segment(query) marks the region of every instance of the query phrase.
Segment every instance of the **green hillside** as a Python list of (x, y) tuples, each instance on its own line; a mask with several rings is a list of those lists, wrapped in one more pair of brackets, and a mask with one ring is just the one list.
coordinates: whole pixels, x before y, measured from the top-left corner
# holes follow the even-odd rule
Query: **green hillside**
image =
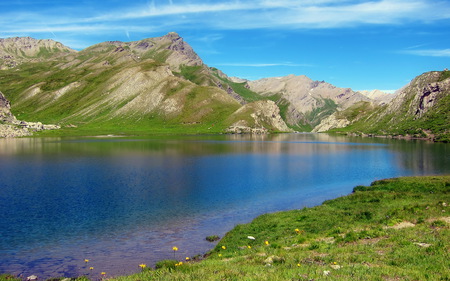
[[(0, 70), (0, 89), (11, 102), (11, 111), (20, 120), (61, 125), (61, 130), (41, 133), (46, 134), (139, 134), (168, 133), (221, 133), (232, 124), (228, 118), (244, 104), (263, 99), (234, 83), (220, 78), (214, 74), (176, 33), (170, 33), (166, 36), (128, 43), (118, 42), (106, 42), (95, 45), (79, 52), (67, 52), (63, 50), (56, 56), (38, 60), (21, 60), (18, 66)], [(280, 131), (272, 124), (264, 123), (269, 131)], [(247, 110), (244, 119), (249, 119), (253, 112)], [(249, 94), (258, 97), (252, 100), (248, 99)], [(260, 124), (257, 119), (251, 124)]]
[(367, 103), (361, 103), (353, 106), (344, 111), (338, 113), (336, 118), (344, 118), (353, 122), (353, 123), (345, 128), (335, 129), (331, 131), (340, 132), (379, 135), (390, 135), (396, 137), (404, 137), (425, 138), (437, 141), (450, 142), (450, 71), (443, 71), (441, 72), (431, 72), (425, 73), (415, 78), (408, 86), (404, 88), (392, 102), (383, 106), (375, 107)]

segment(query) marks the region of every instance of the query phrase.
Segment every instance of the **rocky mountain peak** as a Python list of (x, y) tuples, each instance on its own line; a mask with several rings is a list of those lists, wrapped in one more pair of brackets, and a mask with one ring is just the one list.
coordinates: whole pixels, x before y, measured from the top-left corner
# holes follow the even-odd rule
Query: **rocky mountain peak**
[(348, 88), (339, 88), (323, 81), (314, 81), (306, 76), (304, 75), (297, 76), (293, 75), (289, 75), (284, 77), (265, 78), (263, 79), (248, 82), (250, 89), (263, 95), (282, 94), (299, 112), (304, 113), (310, 112), (314, 109), (322, 105), (320, 100), (324, 99), (328, 99), (332, 100), (342, 108), (346, 108), (358, 101), (368, 101), (369, 99), (361, 94), (353, 91)]
[(40, 40), (29, 37), (14, 37), (12, 38), (0, 39), (0, 69), (4, 69), (13, 68), (22, 63), (28, 61), (32, 61), (45, 59), (77, 52), (78, 51), (73, 50), (59, 42), (48, 39), (40, 39)]
[(59, 42), (49, 39), (36, 39), (29, 37), (14, 37), (12, 38), (0, 39), (0, 53), (7, 54), (11, 54), (20, 57), (38, 57), (44, 55), (44, 49), (50, 53), (67, 52), (77, 52)]
[(168, 57), (166, 61), (170, 65), (173, 70), (178, 71), (180, 66), (183, 65), (192, 66), (203, 65), (203, 62), (190, 45), (184, 41), (185, 40), (175, 32), (171, 32), (159, 38), (155, 41), (160, 41), (166, 49), (172, 51)]
[(376, 103), (381, 105), (389, 103), (396, 95), (396, 94), (387, 93), (380, 90), (374, 89), (376, 90), (367, 90), (357, 91), (360, 93), (374, 101)]
[(180, 72), (180, 65), (194, 66), (199, 65), (203, 65), (203, 62), (190, 45), (184, 41), (184, 39), (174, 32), (170, 32), (164, 36), (129, 42), (113, 41), (108, 41), (94, 45), (82, 51), (83, 52), (110, 52), (110, 45), (114, 46), (113, 53), (122, 53), (127, 55), (134, 60), (138, 60), (142, 57), (151, 58), (157, 58), (163, 62), (168, 63), (172, 71)]

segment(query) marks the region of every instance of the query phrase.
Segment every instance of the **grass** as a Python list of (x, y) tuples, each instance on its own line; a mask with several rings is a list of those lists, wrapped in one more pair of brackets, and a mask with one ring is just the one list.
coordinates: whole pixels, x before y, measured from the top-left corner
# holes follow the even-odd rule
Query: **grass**
[[(351, 121), (356, 119), (356, 122), (344, 128), (335, 129), (331, 131), (348, 133), (348, 132), (372, 134), (377, 135), (408, 136), (419, 138), (430, 138), (435, 141), (446, 142), (450, 142), (450, 115), (447, 113), (450, 112), (450, 96), (444, 92), (439, 93), (436, 99), (440, 101), (434, 105), (432, 109), (427, 111), (424, 115), (420, 117), (409, 114), (410, 108), (417, 107), (413, 102), (416, 96), (415, 92), (411, 90), (408, 94), (399, 110), (388, 114), (385, 106), (372, 108), (364, 103), (356, 104), (346, 110), (339, 113), (339, 117), (347, 119)], [(444, 81), (450, 77), (450, 71), (442, 71), (437, 80), (426, 81), (427, 83)], [(419, 84), (415, 87), (423, 87), (426, 85)]]
[[(322, 205), (311, 208), (262, 215), (250, 223), (239, 225), (225, 235), (223, 239), (206, 256), (204, 260), (197, 262), (194, 258), (175, 265), (176, 261), (163, 261), (159, 263), (159, 269), (144, 268), (141, 272), (133, 275), (109, 278), (109, 280), (125, 281), (152, 280), (450, 280), (450, 246), (448, 242), (450, 238), (450, 176), (430, 176), (428, 177), (410, 177), (375, 181), (369, 186), (357, 186), (350, 195), (326, 201)], [(13, 280), (4, 276), (0, 276), (0, 281)]]

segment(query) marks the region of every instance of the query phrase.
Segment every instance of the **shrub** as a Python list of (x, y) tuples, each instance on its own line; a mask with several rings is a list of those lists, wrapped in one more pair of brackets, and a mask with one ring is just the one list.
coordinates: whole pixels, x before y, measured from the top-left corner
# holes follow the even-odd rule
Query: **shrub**
[(216, 235), (210, 235), (212, 236), (207, 236), (206, 239), (207, 241), (212, 242), (219, 240), (220, 240), (220, 237)]
[(160, 260), (162, 261), (158, 261), (155, 266), (156, 269), (165, 268), (174, 269), (179, 262), (176, 260)]

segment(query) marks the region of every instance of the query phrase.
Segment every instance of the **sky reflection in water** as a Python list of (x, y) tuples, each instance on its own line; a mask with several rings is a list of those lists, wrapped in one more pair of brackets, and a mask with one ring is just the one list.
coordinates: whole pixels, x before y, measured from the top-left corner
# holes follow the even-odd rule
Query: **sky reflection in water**
[[(0, 272), (28, 275), (35, 274), (42, 278), (86, 274), (96, 277), (102, 270), (112, 275), (136, 272), (140, 263), (152, 264), (158, 260), (173, 257), (172, 246), (178, 246), (177, 258), (203, 253), (215, 245), (203, 240), (206, 236), (216, 234), (221, 236), (236, 224), (247, 222), (259, 214), (319, 204), (325, 200), (350, 193), (355, 184), (369, 184), (373, 180), (395, 176), (449, 173), (448, 145), (412, 141), (386, 140), (334, 137), (322, 134), (287, 134), (270, 136), (198, 136), (162, 139), (91, 138), (87, 139), (30, 139), (0, 140)], [(87, 266), (84, 262), (85, 258), (91, 259)], [(89, 272), (88, 266), (94, 266), (95, 270)]]

